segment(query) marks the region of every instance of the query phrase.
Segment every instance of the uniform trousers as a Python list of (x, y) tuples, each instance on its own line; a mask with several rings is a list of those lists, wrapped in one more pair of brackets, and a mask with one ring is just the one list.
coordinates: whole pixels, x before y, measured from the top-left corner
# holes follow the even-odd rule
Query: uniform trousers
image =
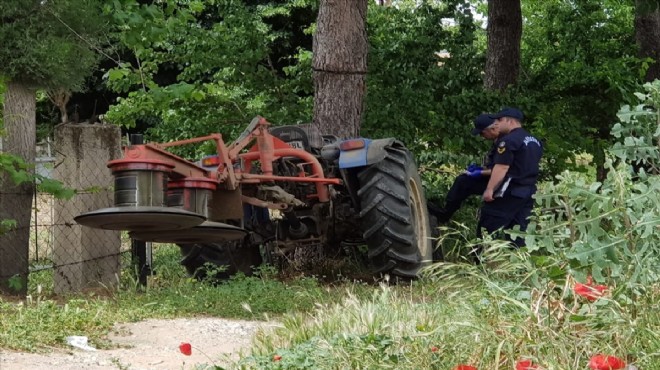
[(454, 182), (446, 196), (444, 211), (446, 220), (438, 220), (441, 221), (448, 221), (456, 211), (460, 208), (462, 204), (469, 196), (476, 195), (482, 196), (487, 186), (489, 180), (489, 176), (482, 176), (477, 178), (471, 177), (465, 174), (461, 174), (455, 178)]
[[(491, 234), (501, 229), (511, 229), (516, 225), (520, 226), (520, 231), (525, 231), (529, 223), (529, 218), (532, 212), (534, 201), (531, 196), (520, 197), (509, 194), (499, 198), (495, 198), (492, 202), (485, 202), (480, 211), (480, 218), (478, 223), (477, 236), (482, 237), (482, 228)], [(507, 234), (506, 239), (511, 240), (517, 247), (521, 247), (525, 245), (524, 239), (519, 237), (512, 241)]]

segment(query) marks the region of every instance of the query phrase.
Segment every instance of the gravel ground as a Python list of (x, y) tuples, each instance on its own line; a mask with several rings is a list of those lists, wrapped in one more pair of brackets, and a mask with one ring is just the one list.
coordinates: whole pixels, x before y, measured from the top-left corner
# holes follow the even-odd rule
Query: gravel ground
[[(216, 318), (197, 318), (195, 319), (149, 320), (133, 323), (118, 324), (107, 337), (116, 348), (105, 350), (85, 350), (74, 347), (66, 349), (54, 349), (50, 352), (37, 354), (6, 351), (0, 349), (0, 370), (54, 369), (61, 370), (95, 369), (105, 370), (115, 369), (132, 370), (173, 369), (195, 369), (197, 365), (224, 365), (233, 360), (238, 359), (238, 355), (249, 347), (256, 329), (274, 324), (260, 322), (228, 320)], [(192, 347), (192, 356), (186, 356), (179, 351), (179, 345), (183, 342), (190, 343)]]

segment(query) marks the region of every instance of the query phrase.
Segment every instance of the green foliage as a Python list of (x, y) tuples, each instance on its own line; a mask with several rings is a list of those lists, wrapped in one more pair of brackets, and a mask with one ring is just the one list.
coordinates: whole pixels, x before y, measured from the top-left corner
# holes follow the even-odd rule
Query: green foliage
[[(135, 62), (125, 62), (107, 72), (105, 76), (108, 86), (116, 92), (128, 93), (105, 117), (112, 122), (132, 128), (139, 121), (148, 121), (155, 125), (149, 130), (150, 140), (166, 141), (205, 135), (216, 131), (233, 137), (257, 114), (268, 117), (272, 122), (294, 123), (309, 120), (311, 109), (311, 87), (295, 82), (303, 74), (293, 65), (278, 70), (274, 65), (280, 61), (271, 59), (272, 48), (282, 36), (273, 30), (267, 22), (269, 17), (284, 16), (306, 3), (292, 2), (286, 5), (251, 7), (236, 1), (194, 2), (165, 1), (159, 4), (139, 5), (134, 1), (124, 1), (106, 5), (105, 11), (113, 16), (117, 26), (117, 36), (122, 45), (131, 51), (135, 57)], [(288, 56), (293, 60), (299, 60), (309, 65), (311, 57), (301, 50), (298, 55)]]
[(0, 172), (9, 174), (9, 179), (14, 183), (18, 185), (25, 182), (29, 181), (33, 178), (28, 170), (28, 166), (22, 159), (17, 156), (6, 153), (2, 153), (0, 156)]
[[(59, 199), (70, 199), (75, 194), (74, 190), (67, 187), (59, 181), (47, 178), (39, 174), (34, 173), (31, 166), (25, 163), (26, 162), (17, 156), (0, 152), (0, 174), (7, 174), (10, 181), (17, 185), (27, 182), (35, 182), (40, 191), (52, 194)], [(5, 219), (0, 221), (0, 235), (16, 228), (16, 221)]]
[[(633, 6), (613, 0), (597, 4), (587, 1), (524, 2), (525, 29), (522, 42), (522, 71), (519, 86), (504, 92), (487, 92), (482, 88), (482, 73), (485, 60), (485, 29), (474, 17), (470, 0), (400, 2), (398, 6), (369, 6), (368, 15), (369, 59), (365, 118), (361, 134), (368, 137), (397, 137), (416, 153), (442, 164), (448, 164), (457, 153), (476, 158), (488, 147), (469, 135), (470, 122), (477, 114), (517, 105), (527, 114), (526, 126), (545, 142), (544, 175), (547, 179), (567, 168), (577, 168), (575, 154), (590, 152), (598, 165), (604, 163), (603, 149), (610, 145), (609, 133), (619, 105), (634, 98), (632, 92), (643, 76), (646, 62), (637, 58), (633, 26)], [(194, 2), (171, 0), (145, 5), (133, 0), (124, 0), (106, 4), (105, 11), (115, 21), (115, 36), (128, 57), (105, 74), (106, 85), (123, 96), (107, 115), (107, 120), (129, 127), (149, 127), (148, 140), (169, 141), (220, 132), (230, 142), (254, 115), (261, 114), (277, 125), (311, 121), (312, 108), (311, 36), (317, 3), (307, 0), (290, 0), (255, 5), (233, 1)], [(211, 147), (199, 146), (184, 151), (195, 156)], [(478, 7), (483, 12), (486, 3), (479, 1)], [(444, 151), (436, 157), (431, 151)]]
[(23, 1), (0, 0), (0, 13), (3, 19), (0, 29), (0, 74), (7, 78), (40, 87), (54, 87), (75, 90), (80, 89), (88, 72), (95, 66), (98, 59), (95, 48), (101, 50), (98, 40), (103, 34), (107, 23), (100, 15), (100, 6), (96, 0), (54, 1), (29, 0)]
[(56, 198), (61, 199), (71, 199), (75, 194), (75, 190), (65, 186), (62, 182), (44, 177), (36, 173), (35, 178), (37, 185), (37, 189), (42, 192), (53, 194)]
[(653, 268), (660, 260), (656, 230), (660, 225), (660, 213), (657, 208), (659, 199), (660, 176), (647, 176), (643, 170), (640, 176), (634, 179), (630, 164), (641, 164), (652, 169), (657, 167), (657, 146), (653, 143), (658, 134), (660, 95), (657, 91), (659, 82), (645, 85), (646, 94), (637, 93), (643, 104), (634, 109), (624, 105), (620, 112), (621, 121), (613, 127), (612, 133), (618, 139), (612, 148), (612, 153), (620, 159), (617, 165), (610, 158), (606, 162), (608, 177), (601, 183), (588, 178), (584, 174), (566, 173), (558, 177), (556, 184), (545, 183), (537, 196), (537, 203), (545, 209), (552, 211), (540, 215), (530, 226), (531, 231), (526, 238), (530, 250), (543, 252), (562, 271), (583, 277), (587, 274), (592, 275), (598, 281), (615, 278), (625, 280), (627, 289), (623, 294), (639, 294), (638, 287), (654, 283), (660, 278)]
[(604, 162), (603, 151), (611, 145), (610, 129), (616, 121), (616, 113), (619, 106), (634, 99), (633, 93), (638, 87), (645, 72), (644, 62), (638, 59), (633, 26), (634, 11), (632, 2), (610, 1), (599, 2), (583, 1), (570, 2), (553, 0), (540, 2), (523, 2), (523, 15), (525, 19), (522, 47), (522, 72), (518, 94), (530, 96), (530, 101), (525, 110), (536, 134), (545, 141), (545, 156), (549, 161), (551, 173), (556, 174), (567, 168), (575, 168), (574, 154), (586, 151), (594, 155), (595, 163), (602, 166)]
[(13, 290), (17, 292), (19, 292), (23, 291), (24, 285), (24, 279), (18, 275), (14, 275), (7, 280), (8, 287)]
[[(0, 12), (2, 19), (0, 27), (0, 77), (3, 82), (0, 86), (0, 93), (5, 91), (4, 81), (15, 81), (32, 87), (51, 88), (58, 88), (66, 90), (80, 90), (87, 75), (96, 64), (98, 57), (96, 53), (101, 48), (96, 41), (103, 33), (106, 23), (100, 15), (99, 3), (95, 0), (53, 1), (30, 0), (21, 2), (4, 0), (0, 4)], [(11, 181), (16, 184), (35, 181), (42, 190), (64, 198), (73, 196), (73, 191), (64, 187), (61, 183), (36, 175), (21, 158), (0, 152), (0, 173), (7, 173)], [(33, 133), (35, 128), (27, 127), (27, 133)], [(4, 127), (4, 122), (0, 120), (0, 128)]]
[(11, 220), (3, 219), (5, 220), (0, 220), (0, 235), (1, 235), (16, 228), (17, 224), (15, 220)]
[(75, 194), (74, 190), (67, 187), (59, 181), (47, 178), (39, 174), (34, 173), (33, 169), (33, 165), (26, 164), (24, 160), (14, 155), (4, 153), (0, 153), (0, 173), (4, 173), (8, 174), (9, 178), (14, 184), (19, 185), (26, 182), (36, 182), (38, 189), (41, 191), (52, 194), (61, 199), (70, 199)]
[(635, 94), (639, 100), (639, 104), (634, 106), (624, 105), (618, 113), (620, 123), (615, 124), (612, 129), (612, 134), (616, 140), (611, 151), (616, 157), (625, 162), (630, 163), (635, 167), (656, 174), (660, 173), (658, 159), (660, 155), (660, 149), (657, 144), (660, 136), (660, 118), (657, 107), (660, 106), (660, 81), (644, 84), (645, 93), (640, 92)]
[(592, 182), (582, 174), (568, 173), (558, 177), (559, 184), (545, 184), (537, 198), (538, 205), (553, 211), (539, 216), (537, 221), (530, 223), (530, 233), (525, 237), (530, 250), (541, 252), (565, 273), (570, 273), (584, 279), (586, 275), (592, 275), (596, 281), (602, 282), (611, 279), (626, 280), (629, 287), (657, 282), (658, 277), (653, 268), (660, 260), (659, 252), (656, 247), (658, 242), (655, 231), (660, 225), (660, 213), (655, 205), (659, 202), (660, 179), (656, 176), (650, 177), (645, 181), (632, 182), (629, 170), (624, 166), (614, 167), (607, 161), (608, 175), (604, 183)]
[[(616, 112), (619, 106), (634, 99), (633, 93), (644, 75), (646, 61), (638, 59), (632, 19), (634, 10), (631, 4), (612, 1), (597, 3), (586, 1), (567, 2), (563, 1), (523, 2), (524, 28), (522, 43), (522, 68), (519, 86), (501, 93), (484, 91), (482, 87), (482, 73), (485, 60), (485, 30), (476, 26), (471, 13), (461, 1), (450, 1), (436, 6), (429, 2), (413, 7), (370, 7), (369, 12), (370, 53), (366, 120), (363, 126), (363, 135), (375, 137), (392, 136), (400, 138), (417, 153), (442, 150), (476, 157), (487, 148), (470, 137), (469, 130), (473, 118), (479, 113), (498, 110), (503, 106), (519, 106), (526, 114), (525, 126), (545, 142), (544, 177), (551, 178), (565, 169), (580, 169), (575, 159), (577, 153), (587, 152), (593, 155), (596, 164), (604, 164), (603, 150), (611, 144), (610, 129), (616, 121)], [(437, 53), (445, 51), (449, 57), (440, 58)], [(447, 19), (453, 19), (453, 25), (447, 25)], [(441, 161), (452, 160), (447, 155)]]
[[(368, 10), (368, 28), (370, 45), (366, 119), (363, 127), (363, 135), (375, 137), (397, 137), (413, 148), (428, 140), (434, 143), (434, 148), (463, 149), (466, 142), (473, 144), (464, 128), (479, 112), (489, 109), (480, 96), (481, 86), (480, 71), (484, 61), (483, 53), (476, 45), (476, 27), (466, 1), (451, 1), (436, 5), (431, 2), (423, 2), (420, 6), (396, 7), (371, 6)], [(454, 20), (455, 26), (446, 25), (447, 19)]]

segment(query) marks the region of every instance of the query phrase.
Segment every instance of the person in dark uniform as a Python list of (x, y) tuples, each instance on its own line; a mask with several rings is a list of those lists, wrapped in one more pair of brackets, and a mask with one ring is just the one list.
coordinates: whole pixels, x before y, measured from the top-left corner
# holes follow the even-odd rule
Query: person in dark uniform
[(470, 165), (465, 172), (456, 177), (451, 187), (446, 196), (444, 207), (440, 207), (430, 202), (428, 204), (429, 213), (435, 216), (439, 223), (447, 223), (453, 215), (461, 206), (464, 200), (473, 195), (482, 195), (486, 188), (494, 162), (493, 160), (497, 147), (498, 140), (497, 139), (499, 131), (494, 119), (487, 114), (481, 114), (475, 118), (472, 133), (474, 135), (479, 135), (488, 140), (493, 140), (494, 142), (487, 154), (482, 167), (475, 164)]
[[(521, 126), (524, 116), (522, 112), (515, 108), (506, 108), (488, 117), (494, 119), (499, 131), (499, 138), (493, 160), (494, 165), (483, 196), (484, 203), (481, 209), (477, 235), (481, 236), (482, 228), (491, 233), (504, 229), (510, 229), (518, 225), (521, 231), (526, 230), (534, 203), (532, 196), (536, 191), (536, 185), (539, 174), (539, 165), (543, 152), (542, 143)], [(519, 237), (513, 242), (519, 247), (524, 245), (524, 239)]]

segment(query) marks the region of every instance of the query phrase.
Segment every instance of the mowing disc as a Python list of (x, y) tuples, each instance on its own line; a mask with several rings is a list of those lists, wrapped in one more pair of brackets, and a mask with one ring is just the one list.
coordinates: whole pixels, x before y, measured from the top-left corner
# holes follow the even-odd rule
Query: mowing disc
[(179, 244), (198, 243), (209, 243), (236, 240), (242, 239), (247, 233), (245, 229), (227, 224), (218, 222), (205, 221), (205, 222), (197, 226), (184, 230), (177, 230), (154, 232), (156, 231), (133, 231), (129, 233), (129, 237), (139, 240), (160, 243), (175, 243)]
[(135, 206), (137, 207), (117, 207), (105, 208), (81, 214), (73, 219), (78, 223), (85, 226), (102, 229), (111, 230), (144, 231), (175, 230), (187, 229), (201, 224), (206, 218), (202, 215), (177, 208), (165, 207)]

